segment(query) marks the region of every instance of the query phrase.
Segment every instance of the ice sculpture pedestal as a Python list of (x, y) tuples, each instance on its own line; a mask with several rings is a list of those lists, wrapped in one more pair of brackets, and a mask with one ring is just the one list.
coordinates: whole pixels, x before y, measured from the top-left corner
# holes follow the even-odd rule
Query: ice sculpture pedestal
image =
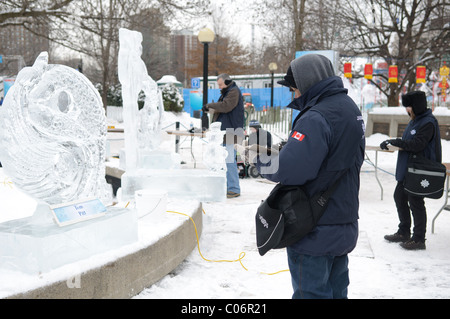
[(126, 172), (121, 176), (122, 194), (122, 200), (132, 200), (136, 191), (148, 188), (155, 188), (167, 190), (169, 197), (180, 199), (193, 199), (202, 202), (221, 202), (226, 200), (226, 171), (218, 171), (216, 172), (204, 169), (139, 169), (132, 175)]
[[(140, 154), (140, 161), (142, 168), (151, 169), (176, 169), (180, 168), (181, 158), (179, 154), (167, 151), (159, 150), (152, 151), (142, 151)], [(125, 149), (121, 149), (119, 157), (120, 162), (118, 167), (126, 171), (126, 156)]]
[[(137, 212), (133, 209), (109, 207), (106, 215), (95, 219), (84, 221), (71, 225), (60, 227), (48, 219), (44, 222), (36, 223), (35, 216), (5, 222), (0, 224), (0, 268), (10, 269), (32, 274), (38, 274), (101, 253), (138, 241), (137, 218)], [(40, 213), (45, 214), (50, 213), (49, 207), (48, 212)]]

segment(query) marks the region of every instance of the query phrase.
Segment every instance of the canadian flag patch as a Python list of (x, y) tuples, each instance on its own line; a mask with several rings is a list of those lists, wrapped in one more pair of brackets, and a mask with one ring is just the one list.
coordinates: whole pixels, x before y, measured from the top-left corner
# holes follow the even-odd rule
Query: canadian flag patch
[(294, 131), (292, 135), (293, 138), (299, 141), (302, 141), (304, 139), (305, 135), (299, 132), (295, 131)]

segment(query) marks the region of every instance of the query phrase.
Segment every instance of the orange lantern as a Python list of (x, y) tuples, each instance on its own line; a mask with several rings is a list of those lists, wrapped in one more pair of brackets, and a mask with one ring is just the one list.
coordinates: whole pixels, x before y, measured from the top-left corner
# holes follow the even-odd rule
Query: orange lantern
[(368, 80), (372, 79), (373, 71), (373, 67), (371, 63), (367, 63), (369, 64), (365, 64), (364, 71), (364, 78), (368, 79)]
[(441, 83), (440, 82), (439, 86), (441, 89), (441, 93), (442, 101), (445, 102), (446, 100), (446, 89), (450, 88), (449, 87), (449, 84), (447, 82), (447, 78), (444, 76)]
[(389, 77), (388, 82), (391, 83), (397, 83), (398, 81), (398, 69), (397, 65), (391, 65), (390, 67), (389, 65), (388, 75)]
[(352, 64), (350, 63), (344, 63), (344, 76), (347, 78), (352, 78)]
[(450, 72), (450, 68), (445, 65), (445, 61), (444, 64), (440, 69), (440, 73), (441, 77), (445, 77), (446, 78), (448, 77)]
[(426, 67), (424, 66), (417, 66), (416, 71), (416, 83), (424, 83), (426, 82), (425, 77), (426, 79)]

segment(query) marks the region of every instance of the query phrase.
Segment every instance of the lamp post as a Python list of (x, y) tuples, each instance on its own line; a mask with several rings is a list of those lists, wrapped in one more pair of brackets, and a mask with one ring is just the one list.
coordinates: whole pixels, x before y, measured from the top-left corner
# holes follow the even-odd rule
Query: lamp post
[[(204, 47), (203, 70), (203, 107), (208, 103), (208, 47), (209, 43), (213, 42), (215, 35), (213, 31), (208, 28), (204, 28), (199, 31), (198, 38), (199, 42), (203, 43)], [(203, 109), (201, 121), (202, 123), (202, 131), (209, 129), (209, 121), (207, 113)]]
[(271, 107), (273, 107), (274, 97), (274, 71), (278, 70), (277, 69), (277, 64), (274, 62), (273, 62), (269, 64), (269, 69), (271, 73)]

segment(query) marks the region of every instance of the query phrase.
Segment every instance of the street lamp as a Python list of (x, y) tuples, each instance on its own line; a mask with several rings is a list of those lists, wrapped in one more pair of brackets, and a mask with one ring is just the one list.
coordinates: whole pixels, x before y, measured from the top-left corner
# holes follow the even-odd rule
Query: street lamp
[[(199, 42), (203, 43), (204, 47), (203, 70), (203, 107), (208, 103), (208, 47), (209, 43), (213, 42), (215, 35), (213, 31), (208, 28), (202, 28), (198, 34), (198, 38)], [(202, 130), (204, 131), (209, 128), (209, 121), (207, 113), (203, 109), (202, 114)]]
[(277, 69), (277, 64), (274, 62), (273, 62), (269, 64), (269, 69), (271, 72), (271, 107), (273, 107), (274, 93), (274, 71), (278, 70)]

